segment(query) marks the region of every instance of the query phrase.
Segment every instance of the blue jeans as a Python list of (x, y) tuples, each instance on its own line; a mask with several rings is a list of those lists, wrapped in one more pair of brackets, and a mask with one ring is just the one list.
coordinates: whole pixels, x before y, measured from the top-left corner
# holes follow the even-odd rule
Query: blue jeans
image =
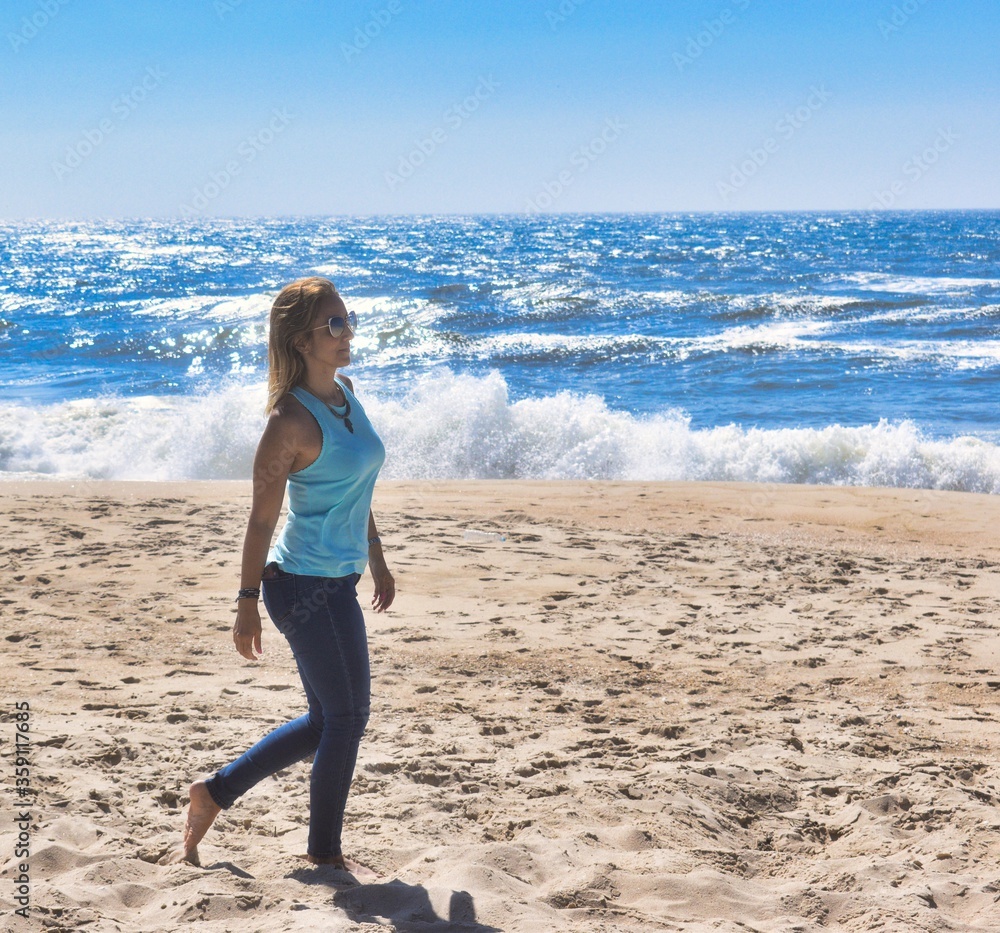
[(308, 713), (277, 728), (232, 763), (222, 768), (206, 783), (210, 794), (218, 805), (227, 810), (237, 798), (267, 776), (314, 754), (310, 783), (310, 814), (308, 854), (317, 857), (342, 855), (341, 840), (344, 813), (359, 746), (370, 713), (370, 673), (365, 624), (355, 589), (360, 574), (334, 578), (288, 574), (271, 564), (266, 568), (262, 588), (263, 602), (274, 623), (291, 647), (308, 700)]

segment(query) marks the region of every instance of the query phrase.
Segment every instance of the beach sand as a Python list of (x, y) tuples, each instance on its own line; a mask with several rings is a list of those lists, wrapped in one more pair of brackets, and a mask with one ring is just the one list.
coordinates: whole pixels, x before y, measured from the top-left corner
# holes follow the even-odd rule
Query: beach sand
[[(1000, 590), (1000, 498), (927, 491), (703, 483), (443, 482), (379, 484), (375, 508), (399, 595), (390, 613), (367, 613), (373, 668), (373, 709), (348, 807), (344, 851), (379, 876), (359, 884), (340, 872), (303, 863), (308, 815), (308, 762), (267, 779), (221, 815), (201, 846), (202, 867), (156, 863), (179, 840), (188, 783), (234, 758), (259, 737), (305, 709), (302, 690), (286, 643), (265, 619), (263, 661), (241, 660), (230, 642), (241, 545), (250, 501), (248, 483), (37, 483), (0, 485), (4, 675), (0, 904), (7, 929), (123, 931), (205, 930), (724, 931), (995, 931), (1000, 929), (1000, 668), (996, 659)], [(30, 702), (30, 922), (13, 916), (18, 810), (11, 753), (16, 701)], [(504, 543), (468, 543), (466, 528), (503, 531)]]

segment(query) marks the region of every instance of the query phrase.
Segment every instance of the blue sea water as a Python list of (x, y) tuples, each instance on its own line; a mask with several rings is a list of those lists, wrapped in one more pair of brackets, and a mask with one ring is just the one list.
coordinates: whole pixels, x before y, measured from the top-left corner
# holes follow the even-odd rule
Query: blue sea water
[(247, 477), (262, 423), (268, 306), (282, 285), (301, 275), (327, 275), (361, 318), (351, 374), (387, 444), (386, 477), (504, 477), (740, 480), (924, 487), (1000, 493), (1000, 212), (861, 212), (846, 213), (439, 216), (0, 223), (0, 475), (162, 479)]

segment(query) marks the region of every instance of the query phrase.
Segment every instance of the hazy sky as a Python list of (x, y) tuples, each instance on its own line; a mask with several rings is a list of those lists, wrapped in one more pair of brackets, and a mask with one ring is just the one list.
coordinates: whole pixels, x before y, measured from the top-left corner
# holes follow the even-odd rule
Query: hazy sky
[(0, 7), (0, 218), (321, 214), (1000, 207), (1000, 4), (993, 0), (495, 0), (348, 0), (5, 0)]

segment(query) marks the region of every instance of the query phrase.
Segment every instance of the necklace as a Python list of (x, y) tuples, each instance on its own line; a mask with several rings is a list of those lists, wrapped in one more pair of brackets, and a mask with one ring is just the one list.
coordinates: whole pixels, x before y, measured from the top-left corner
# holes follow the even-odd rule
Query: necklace
[(351, 408), (349, 399), (347, 395), (346, 391), (342, 390), (345, 401), (345, 410), (342, 414), (337, 412), (331, 404), (326, 405), (335, 417), (343, 421), (345, 426), (350, 433), (354, 434), (354, 428), (350, 418)]

